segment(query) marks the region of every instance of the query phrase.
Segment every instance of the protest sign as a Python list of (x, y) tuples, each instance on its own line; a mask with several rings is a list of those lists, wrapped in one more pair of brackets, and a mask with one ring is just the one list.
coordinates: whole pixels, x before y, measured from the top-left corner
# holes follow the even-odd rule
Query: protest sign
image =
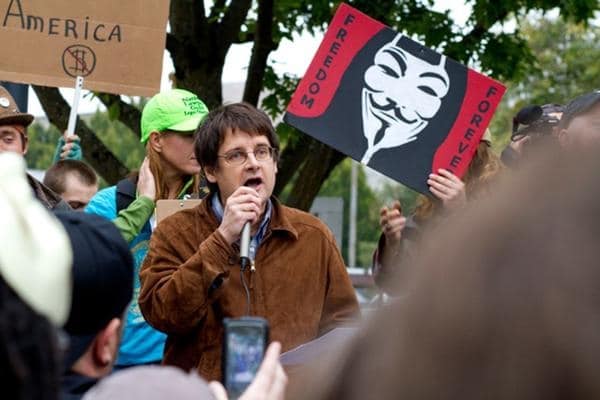
[(121, 94), (149, 96), (159, 92), (169, 5), (169, 0), (105, 0), (97, 1), (45, 0), (0, 0), (0, 41), (2, 45), (2, 53), (0, 57), (0, 80), (60, 87), (73, 87), (76, 75), (85, 78), (84, 88), (99, 91)]
[(345, 4), (341, 3), (314, 58), (294, 94), (284, 117), (287, 123), (380, 172), (422, 193), (428, 193), (427, 177), (430, 172), (445, 168), (462, 178), (505, 90), (503, 85), (418, 43)]

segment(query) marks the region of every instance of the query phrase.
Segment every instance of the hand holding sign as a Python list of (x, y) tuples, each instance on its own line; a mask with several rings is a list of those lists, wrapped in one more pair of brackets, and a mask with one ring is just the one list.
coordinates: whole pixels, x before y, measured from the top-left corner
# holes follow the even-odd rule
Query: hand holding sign
[(437, 174), (434, 173), (430, 174), (427, 182), (430, 186), (430, 191), (443, 202), (444, 206), (447, 210), (454, 210), (460, 208), (466, 204), (466, 198), (465, 185), (463, 181), (451, 172), (444, 169), (439, 169)]

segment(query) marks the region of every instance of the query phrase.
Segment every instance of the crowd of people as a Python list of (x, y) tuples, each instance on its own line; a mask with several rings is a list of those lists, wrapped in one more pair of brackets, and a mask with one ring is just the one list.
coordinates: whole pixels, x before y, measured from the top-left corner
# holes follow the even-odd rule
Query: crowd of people
[[(268, 321), (269, 341), (259, 368), (240, 399), (479, 398), (593, 398), (600, 393), (595, 374), (600, 357), (595, 352), (600, 297), (596, 216), (600, 214), (596, 168), (600, 167), (596, 146), (600, 145), (600, 91), (587, 92), (564, 105), (527, 106), (514, 117), (511, 142), (499, 158), (492, 151), (489, 130), (482, 138), (463, 178), (443, 169), (432, 171), (427, 182), (431, 193), (421, 196), (409, 215), (397, 201), (380, 209), (380, 239), (374, 252), (372, 272), (377, 285), (391, 299), (367, 319), (362, 319), (355, 292), (333, 234), (316, 216), (284, 205), (273, 195), (280, 151), (279, 138), (267, 114), (247, 103), (226, 104), (209, 111), (203, 101), (190, 91), (175, 89), (155, 94), (141, 112), (141, 139), (147, 154), (138, 171), (99, 192), (97, 175), (83, 160), (77, 136), (66, 134), (58, 143), (54, 161), (41, 183), (26, 173), (27, 130), (34, 116), (20, 112), (11, 95), (0, 86), (0, 205), (5, 221), (0, 228), (0, 379), (9, 385), (3, 391), (11, 399), (227, 399), (229, 395), (223, 385), (224, 319), (258, 315)], [(352, 327), (352, 334), (339, 345), (315, 347), (319, 356), (306, 358), (300, 365), (283, 365), (281, 353), (307, 348), (341, 327)], [(200, 199), (199, 205), (157, 220), (158, 201)]]

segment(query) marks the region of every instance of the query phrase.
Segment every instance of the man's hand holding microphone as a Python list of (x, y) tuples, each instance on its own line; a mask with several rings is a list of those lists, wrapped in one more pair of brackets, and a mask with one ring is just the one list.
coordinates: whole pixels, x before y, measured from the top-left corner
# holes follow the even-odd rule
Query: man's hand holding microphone
[(232, 193), (226, 201), (223, 212), (223, 218), (218, 230), (228, 243), (232, 244), (239, 239), (244, 225), (248, 221), (252, 226), (259, 220), (263, 207), (261, 199), (255, 190), (246, 186), (240, 186)]

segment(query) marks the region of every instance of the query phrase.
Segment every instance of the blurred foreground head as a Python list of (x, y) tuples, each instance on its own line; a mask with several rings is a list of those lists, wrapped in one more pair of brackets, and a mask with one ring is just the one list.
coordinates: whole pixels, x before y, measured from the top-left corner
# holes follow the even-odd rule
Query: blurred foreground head
[(565, 111), (561, 120), (559, 138), (562, 146), (568, 148), (586, 148), (590, 145), (596, 145), (600, 144), (600, 90), (596, 90), (591, 92), (583, 94), (575, 98), (565, 107)]
[(84, 400), (126, 400), (133, 399), (156, 400), (211, 400), (215, 399), (207, 383), (195, 371), (185, 372), (178, 368), (170, 366), (161, 366), (149, 365), (125, 369), (117, 372), (102, 380), (85, 395)]
[(65, 322), (69, 313), (72, 280), (71, 271), (72, 254), (67, 235), (58, 222), (35, 198), (26, 178), (24, 159), (13, 151), (0, 154), (0, 271), (0, 381), (3, 385), (1, 398), (22, 400), (26, 399), (51, 400), (58, 398), (60, 363), (59, 341), (56, 329)]
[(566, 152), (532, 160), (521, 173), (502, 183), (490, 202), (475, 204), (463, 214), (453, 217), (426, 242), (422, 257), (408, 276), (403, 276), (410, 293), (374, 316), (359, 338), (313, 376), (321, 387), (314, 393), (305, 393), (313, 385), (302, 382), (301, 396), (293, 392), (291, 398), (332, 399), (579, 399), (600, 398), (600, 380), (596, 377), (600, 367), (600, 348), (598, 337), (600, 330), (600, 247), (597, 242), (600, 237), (600, 160), (597, 149), (588, 149), (589, 153), (573, 158)]
[[(69, 349), (65, 355), (64, 366), (66, 370), (73, 369), (85, 375), (102, 376), (109, 372), (116, 357), (120, 335), (120, 323), (126, 308), (133, 296), (133, 281), (134, 273), (132, 257), (127, 244), (113, 222), (95, 215), (73, 211), (55, 213), (59, 220), (63, 225), (69, 237), (73, 251), (73, 260), (72, 267), (73, 281), (72, 302), (68, 319), (63, 329), (69, 336)], [(110, 346), (106, 355), (102, 354), (103, 347), (101, 341), (108, 326), (113, 327), (114, 335), (110, 338)]]

